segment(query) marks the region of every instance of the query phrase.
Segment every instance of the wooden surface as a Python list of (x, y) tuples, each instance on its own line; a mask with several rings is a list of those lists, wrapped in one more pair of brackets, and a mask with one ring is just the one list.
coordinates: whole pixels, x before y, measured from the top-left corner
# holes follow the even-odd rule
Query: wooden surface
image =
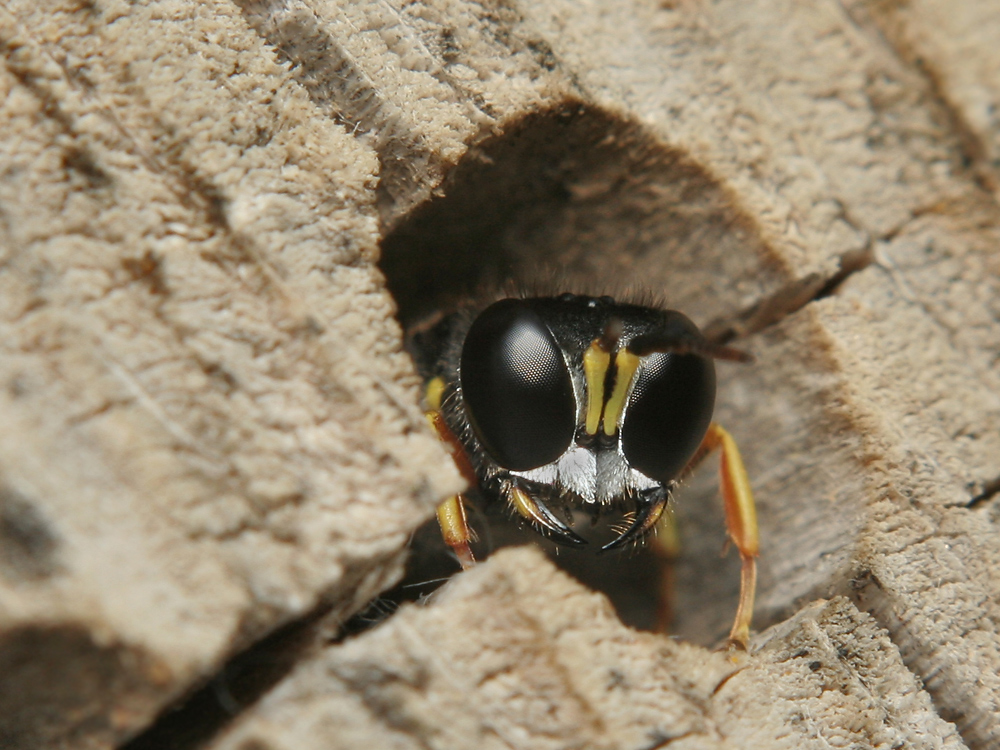
[[(721, 2), (273, 2), (10, 2), (0, 8), (4, 60), (0, 131), (0, 736), (8, 747), (109, 747), (143, 731), (173, 701), (213, 678), (226, 660), (277, 627), (327, 609), (337, 624), (399, 578), (406, 541), (458, 479), (420, 420), (416, 382), (393, 313), (406, 325), (482, 285), (559, 273), (567, 285), (613, 292), (640, 286), (757, 356), (755, 366), (722, 368), (718, 417), (741, 443), (759, 500), (763, 542), (757, 627), (767, 628), (728, 681), (726, 656), (622, 628), (605, 605), (528, 552), (510, 553), (459, 579), (425, 609), (407, 608), (370, 633), (317, 651), (213, 741), (218, 748), (338, 746), (507, 747), (997, 747), (1000, 743), (1000, 510), (1000, 213), (999, 209), (1000, 15), (994, 3), (725, 0)], [(677, 633), (710, 644), (729, 619), (736, 578), (719, 562), (716, 487), (706, 474), (682, 492), (677, 506), (686, 546), (676, 580)], [(623, 663), (623, 684), (600, 682)]]
[(455, 748), (707, 748), (907, 747), (916, 750), (964, 747), (953, 726), (935, 716), (929, 699), (881, 629), (844, 599), (814, 604), (759, 638), (755, 654), (712, 652), (649, 633), (638, 633), (621, 625), (603, 597), (589, 592), (553, 567), (537, 550), (524, 548), (499, 552), (486, 564), (455, 581), (426, 607), (408, 606), (372, 632), (329, 650), (303, 665), (212, 746), (213, 750), (248, 748)]

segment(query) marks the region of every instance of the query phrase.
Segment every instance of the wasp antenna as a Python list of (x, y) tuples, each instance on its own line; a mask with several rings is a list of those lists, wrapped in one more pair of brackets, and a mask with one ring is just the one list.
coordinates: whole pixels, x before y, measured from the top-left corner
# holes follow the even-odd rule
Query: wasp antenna
[(611, 353), (615, 351), (618, 347), (619, 342), (624, 331), (624, 322), (617, 316), (612, 316), (606, 324), (601, 337), (598, 341), (598, 346), (605, 352)]
[(715, 359), (745, 363), (751, 363), (755, 361), (751, 354), (725, 345), (712, 343), (689, 331), (664, 331), (635, 337), (629, 342), (628, 349), (637, 356), (643, 357), (656, 352), (663, 353), (671, 352), (679, 354), (697, 354)]
[(712, 344), (708, 344), (701, 348), (700, 352), (715, 359), (749, 364), (755, 362), (755, 358), (752, 354), (728, 346)]

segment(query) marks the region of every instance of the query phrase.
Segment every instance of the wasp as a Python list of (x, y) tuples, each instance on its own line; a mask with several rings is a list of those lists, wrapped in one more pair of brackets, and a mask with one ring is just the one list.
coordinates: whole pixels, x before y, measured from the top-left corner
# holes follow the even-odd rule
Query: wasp
[[(645, 539), (660, 524), (677, 483), (716, 448), (721, 453), (720, 474), (728, 535), (741, 555), (741, 587), (739, 605), (729, 637), (731, 643), (747, 648), (756, 582), (758, 531), (753, 493), (737, 445), (727, 431), (712, 421), (716, 392), (715, 360), (751, 361), (749, 354), (710, 341), (681, 312), (618, 302), (610, 296), (566, 295), (500, 299), (475, 314), (461, 311), (442, 319), (424, 335), (435, 355), (429, 368), (425, 362), (427, 418), (441, 440), (448, 446), (465, 479), (487, 499), (504, 503), (539, 533), (560, 544), (581, 547), (589, 543), (567, 523), (574, 509), (588, 509), (593, 517), (616, 513), (621, 515), (620, 533), (600, 550), (619, 549)], [(442, 535), (464, 569), (474, 565), (465, 496), (459, 494), (444, 501), (436, 511)]]

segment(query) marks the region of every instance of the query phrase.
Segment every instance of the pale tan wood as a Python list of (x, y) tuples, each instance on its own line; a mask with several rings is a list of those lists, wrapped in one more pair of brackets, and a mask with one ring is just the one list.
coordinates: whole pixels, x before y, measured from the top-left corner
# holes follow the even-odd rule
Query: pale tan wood
[(965, 748), (953, 726), (936, 716), (928, 696), (904, 665), (886, 633), (844, 599), (814, 604), (760, 638), (757, 654), (714, 652), (622, 626), (605, 600), (559, 572), (535, 549), (523, 548), (500, 551), (487, 563), (459, 577), (426, 607), (407, 607), (377, 629), (327, 651), (302, 666), (213, 745), (212, 750), (355, 748), (371, 745), (383, 748), (672, 748), (695, 749), (777, 748), (803, 750), (837, 747)]
[(111, 746), (146, 726), (168, 702), (210, 677), (234, 651), (326, 602), (346, 617), (398, 576), (409, 531), (430, 514), (440, 493), (461, 485), (423, 425), (412, 367), (402, 352), (391, 301), (373, 268), (378, 230), (373, 201), (378, 164), (372, 152), (321, 114), (229, 4), (170, 2), (147, 5), (11, 2), (0, 8), (5, 60), (0, 95), (0, 431), (0, 746), (26, 748)]
[(924, 74), (951, 115), (951, 126), (962, 139), (973, 169), (986, 188), (996, 192), (1000, 185), (1000, 49), (995, 42), (995, 32), (1000, 22), (1000, 6), (989, 1), (951, 2), (944, 0), (920, 0), (904, 3), (863, 0), (846, 4), (858, 22), (882, 33), (897, 54)]
[[(468, 285), (554, 266), (576, 285), (613, 292), (638, 284), (756, 354), (754, 367), (722, 366), (718, 418), (740, 442), (759, 500), (762, 546), (757, 622), (763, 627), (792, 616), (710, 703), (719, 737), (752, 737), (757, 748), (841, 736), (845, 712), (863, 717), (861, 747), (995, 747), (1000, 740), (1000, 601), (995, 489), (1000, 472), (1000, 256), (994, 179), (997, 16), (983, 3), (863, 3), (724, 0), (720, 2), (328, 2), (309, 0), (6, 5), (0, 257), (3, 350), (0, 455), (6, 537), (0, 620), (8, 660), (30, 647), (55, 674), (79, 657), (78, 685), (100, 673), (105, 691), (81, 713), (73, 689), (40, 702), (18, 681), (0, 689), (9, 706), (61, 706), (63, 721), (10, 710), (12, 743), (106, 745), (141, 729), (168, 700), (206, 679), (232, 651), (327, 600), (345, 617), (395, 578), (406, 538), (457, 479), (419, 420), (415, 381), (374, 262), (383, 239), (383, 267), (406, 322)], [(717, 489), (706, 471), (678, 499), (686, 549), (677, 591), (678, 632), (707, 644), (726, 631), (738, 578), (718, 560)], [(834, 666), (780, 672), (785, 646), (803, 637), (828, 656), (847, 622), (860, 631), (849, 691), (825, 713), (806, 696)], [(377, 744), (395, 706), (387, 698), (364, 708), (363, 674), (330, 704), (310, 696), (315, 716), (350, 717), (357, 744)], [(557, 703), (607, 743), (611, 726), (651, 732), (657, 720), (622, 704), (606, 726), (565, 675)], [(566, 618), (604, 611), (587, 647), (593, 669), (603, 668), (619, 628), (596, 601), (574, 593)], [(269, 699), (267, 742), (296, 748), (294, 680)], [(504, 634), (440, 622), (438, 640), (469, 639), (453, 657), (460, 674)], [(548, 685), (501, 651), (510, 693), (531, 696)], [(407, 659), (406, 644), (374, 633), (336, 653), (361, 653), (386, 639), (380, 659)], [(800, 610), (803, 602), (836, 594), (850, 596), (885, 632), (842, 601)], [(668, 687), (684, 677), (673, 656), (654, 668)], [(407, 723), (390, 728), (402, 748), (426, 730)], [(701, 728), (671, 746), (721, 746)], [(676, 647), (698, 663), (715, 664), (706, 651)], [(511, 618), (535, 601), (510, 594)], [(926, 737), (885, 728), (933, 725)], [(558, 723), (553, 746), (576, 737)], [(930, 712), (956, 722), (961, 741)]]

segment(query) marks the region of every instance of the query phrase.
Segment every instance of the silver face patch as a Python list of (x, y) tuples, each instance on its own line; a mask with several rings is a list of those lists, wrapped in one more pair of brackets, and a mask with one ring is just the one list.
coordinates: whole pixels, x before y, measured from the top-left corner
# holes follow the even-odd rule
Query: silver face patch
[(574, 444), (556, 461), (541, 467), (527, 471), (510, 473), (530, 481), (551, 485), (559, 491), (573, 494), (586, 503), (598, 503), (606, 505), (630, 494), (657, 486), (657, 482), (630, 467), (619, 446), (612, 450), (606, 449), (597, 451)]
[(560, 487), (575, 493), (587, 503), (594, 502), (596, 489), (597, 465), (596, 457), (592, 451), (574, 445), (557, 461), (558, 473), (557, 483)]

